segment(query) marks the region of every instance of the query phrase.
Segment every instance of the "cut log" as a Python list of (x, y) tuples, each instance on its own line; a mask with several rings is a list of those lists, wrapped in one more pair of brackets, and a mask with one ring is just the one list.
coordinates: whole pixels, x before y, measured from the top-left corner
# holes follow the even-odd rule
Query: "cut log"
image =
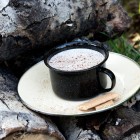
[[(128, 140), (133, 137), (140, 139), (137, 137), (139, 137), (140, 127), (140, 112), (138, 112), (134, 111), (132, 108), (122, 107), (121, 107), (115, 110), (114, 111), (110, 117), (110, 118), (106, 124), (105, 125), (103, 131), (104, 139), (107, 140), (113, 140), (111, 139), (115, 140), (128, 139)], [(132, 140), (136, 140), (138, 139), (134, 139)], [(126, 137), (128, 138), (125, 138)]]
[(127, 107), (122, 106), (112, 110), (108, 111), (92, 115), (88, 116), (74, 117), (66, 117), (56, 118), (56, 120), (57, 124), (60, 128), (67, 140), (102, 140), (100, 139), (107, 140), (139, 140), (140, 136), (140, 112), (137, 112), (132, 109)]
[(61, 131), (64, 135), (67, 140), (102, 140), (102, 138), (99, 131), (100, 126), (106, 122), (109, 116), (111, 111), (107, 111), (107, 112), (100, 113), (88, 116), (74, 117), (62, 117), (53, 119), (59, 127)]
[(89, 130), (85, 127), (86, 125), (86, 118), (84, 117), (79, 118), (71, 117), (65, 118), (66, 117), (62, 118), (58, 118), (60, 119), (56, 121), (60, 123), (61, 124), (57, 124), (61, 127), (59, 128), (63, 130), (62, 131), (67, 140), (101, 140), (100, 136), (94, 131), (90, 130)]
[[(1, 68), (0, 71), (0, 129), (0, 139), (5, 138), (4, 140), (9, 140), (7, 139), (13, 140), (20, 140), (21, 137), (25, 140), (25, 139), (28, 140), (28, 139), (33, 137), (33, 140), (39, 140), (37, 139), (41, 138), (41, 140), (47, 140), (47, 138), (49, 138), (53, 140), (65, 140), (65, 139), (53, 122), (48, 118), (44, 116), (42, 118), (40, 115), (33, 112), (26, 108), (21, 102), (17, 94), (17, 84), (18, 80), (11, 74), (8, 71)], [(13, 139), (9, 139), (12, 137), (13, 136)]]
[(67, 0), (29, 0), (31, 1), (25, 0), (0, 0), (0, 59), (1, 61), (10, 59), (30, 50), (37, 49), (44, 51), (48, 50), (51, 47), (57, 44), (62, 43), (87, 34), (90, 33), (94, 33), (94, 38), (99, 39), (112, 38), (119, 35), (129, 27), (130, 19), (127, 14), (116, 0), (87, 0), (77, 1), (71, 0), (73, 1)]
[(19, 132), (20, 133), (16, 133), (9, 135), (11, 136), (7, 136), (7, 137), (3, 139), (6, 140), (59, 140), (55, 137), (46, 135), (47, 134), (31, 134), (33, 133), (29, 134), (31, 133), (28, 134)]

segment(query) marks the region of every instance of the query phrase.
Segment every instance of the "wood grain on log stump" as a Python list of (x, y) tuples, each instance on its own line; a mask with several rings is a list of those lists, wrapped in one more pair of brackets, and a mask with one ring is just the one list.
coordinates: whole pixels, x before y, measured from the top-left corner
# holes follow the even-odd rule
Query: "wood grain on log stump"
[(16, 133), (9, 135), (11, 136), (7, 136), (4, 140), (59, 140), (57, 138), (52, 136), (48, 136), (45, 134), (34, 134), (30, 133), (32, 134), (28, 133), (29, 134), (24, 133), (26, 134), (22, 133), (18, 132), (20, 133)]
[[(39, 115), (35, 113), (34, 113), (25, 107), (21, 102), (17, 94), (17, 84), (18, 80), (11, 74), (8, 71), (1, 68), (0, 71), (0, 139), (5, 138), (5, 140), (6, 140), (10, 139), (14, 135), (13, 140), (19, 140), (21, 139), (18, 137), (20, 131), (20, 137), (26, 138), (27, 140), (31, 137), (34, 137), (34, 140), (39, 140), (37, 139), (42, 138), (41, 140), (46, 140), (47, 138), (51, 138), (55, 140), (63, 140), (65, 139), (56, 126), (51, 121), (51, 120), (44, 116), (45, 117), (42, 117)], [(13, 134), (12, 136), (6, 137), (11, 134)], [(16, 139), (16, 135), (18, 138)]]
[(100, 40), (106, 37), (111, 38), (121, 34), (129, 27), (130, 20), (127, 14), (116, 0), (84, 0), (80, 1), (68, 0), (24, 0), (3, 0), (5, 1), (0, 0), (0, 60), (6, 60), (10, 59), (30, 50), (36, 49), (40, 49), (47, 50), (51, 47), (57, 44), (62, 43), (87, 34), (91, 32), (94, 33), (95, 38)]

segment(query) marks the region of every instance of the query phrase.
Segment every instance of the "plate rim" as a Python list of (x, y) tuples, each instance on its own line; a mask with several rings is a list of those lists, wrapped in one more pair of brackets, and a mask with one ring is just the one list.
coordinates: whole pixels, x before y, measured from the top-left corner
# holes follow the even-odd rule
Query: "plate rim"
[[(32, 110), (33, 111), (46, 115), (53, 116), (86, 116), (95, 114), (110, 110), (111, 110), (119, 106), (128, 100), (133, 96), (140, 90), (140, 86), (138, 87), (134, 93), (130, 96), (129, 96), (123, 101), (115, 105), (102, 109), (101, 109), (97, 111), (82, 112), (75, 114), (77, 113), (73, 114), (69, 114), (55, 113), (51, 112), (53, 113), (47, 113), (43, 111), (40, 111), (36, 109), (27, 103), (20, 97), (19, 90), (19, 86), (22, 79), (27, 72), (40, 63), (42, 63), (43, 60), (42, 60), (38, 62), (32, 66), (27, 70), (26, 70), (22, 76), (20, 77), (17, 87), (17, 92), (20, 99), (23, 104), (24, 105), (28, 108)], [(132, 59), (127, 56), (124, 55), (119, 53), (109, 51), (109, 54), (121, 55), (119, 56), (126, 58), (132, 62), (140, 69), (140, 65)]]

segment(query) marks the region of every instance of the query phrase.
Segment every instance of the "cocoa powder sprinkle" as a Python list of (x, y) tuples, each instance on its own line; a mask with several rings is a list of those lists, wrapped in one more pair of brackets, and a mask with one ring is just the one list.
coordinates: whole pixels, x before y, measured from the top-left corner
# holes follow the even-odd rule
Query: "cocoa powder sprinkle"
[(56, 54), (50, 59), (49, 64), (52, 67), (56, 69), (67, 71), (73, 71), (87, 69), (91, 67), (95, 66), (102, 62), (104, 60), (104, 56), (101, 53), (91, 49), (82, 48), (78, 49), (80, 48), (76, 49), (74, 49), (66, 50), (57, 54)]

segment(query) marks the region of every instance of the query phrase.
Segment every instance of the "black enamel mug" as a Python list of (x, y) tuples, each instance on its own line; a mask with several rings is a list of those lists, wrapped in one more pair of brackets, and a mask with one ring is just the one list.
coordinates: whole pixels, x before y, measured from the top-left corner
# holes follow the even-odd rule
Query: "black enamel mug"
[[(109, 54), (108, 50), (105, 48), (104, 44), (102, 44), (97, 41), (91, 42), (86, 41), (82, 40), (84, 41), (76, 41), (64, 44), (64, 45), (56, 47), (52, 49), (48, 52), (45, 54), (44, 61), (47, 67), (49, 68), (52, 87), (52, 88), (55, 94), (60, 97), (69, 100), (82, 100), (89, 99), (93, 97), (98, 95), (98, 94), (111, 91), (114, 87), (116, 82), (115, 76), (113, 72), (105, 67), (105, 62), (107, 61)], [(100, 52), (104, 57), (103, 61), (97, 65), (86, 69), (73, 71), (66, 71), (54, 68), (49, 65), (49, 60), (56, 54), (63, 51), (71, 49), (76, 49), (78, 48), (85, 48)], [(106, 88), (107, 84), (107, 76), (109, 76), (111, 80), (111, 83), (110, 88)]]

